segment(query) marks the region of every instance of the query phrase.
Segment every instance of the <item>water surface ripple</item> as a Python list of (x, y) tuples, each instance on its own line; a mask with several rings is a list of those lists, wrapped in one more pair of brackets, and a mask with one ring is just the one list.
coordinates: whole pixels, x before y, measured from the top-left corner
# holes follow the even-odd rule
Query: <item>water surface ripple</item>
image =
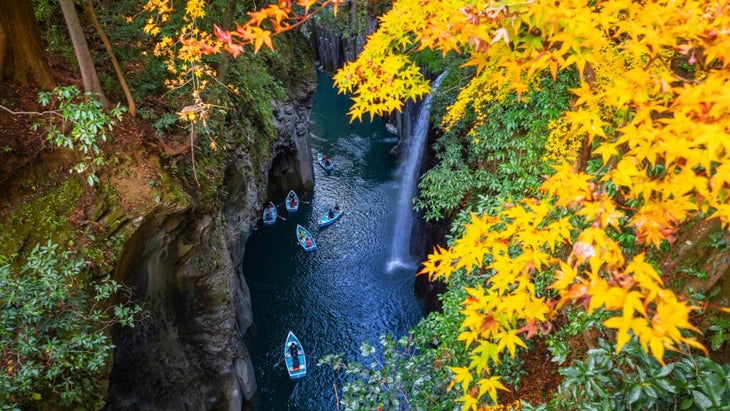
[[(259, 390), (251, 409), (261, 411), (298, 410), (335, 410), (334, 373), (328, 368), (314, 365), (322, 355), (343, 352), (349, 360), (358, 360), (360, 344), (366, 340), (375, 344), (382, 333), (403, 334), (420, 319), (423, 313), (413, 294), (414, 268), (388, 271), (387, 266), (399, 189), (395, 176), (396, 165), (389, 153), (396, 142), (380, 121), (349, 124), (346, 114), (350, 103), (346, 97), (334, 93), (329, 75), (318, 73), (318, 89), (313, 107), (311, 128), (313, 153), (323, 152), (333, 160), (336, 169), (328, 173), (315, 165), (315, 189), (301, 198), (302, 203), (298, 212), (290, 215), (280, 206), (280, 213), (287, 221), (280, 220), (273, 226), (260, 226), (247, 241), (243, 272), (251, 291), (254, 322), (246, 342), (250, 350)], [(308, 374), (303, 380), (290, 381), (283, 364), (283, 344), (290, 329), (301, 339), (309, 362)], [(309, 229), (316, 238), (318, 250), (306, 254), (297, 244), (294, 231), (297, 223)], [(317, 221), (336, 201), (346, 210), (341, 219), (331, 226), (318, 230)], [(279, 205), (283, 199), (271, 199)]]

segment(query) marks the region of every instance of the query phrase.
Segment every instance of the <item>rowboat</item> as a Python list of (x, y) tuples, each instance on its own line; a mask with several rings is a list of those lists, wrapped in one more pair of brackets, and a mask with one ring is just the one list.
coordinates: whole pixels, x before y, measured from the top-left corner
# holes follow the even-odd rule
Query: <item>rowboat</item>
[(333, 170), (334, 166), (329, 158), (324, 155), (320, 153), (317, 156), (318, 162), (323, 169), (327, 171), (329, 171)]
[(266, 225), (271, 225), (275, 224), (277, 217), (277, 213), (276, 208), (273, 202), (269, 202), (268, 206), (263, 210), (263, 223)]
[(296, 212), (298, 209), (299, 205), (299, 201), (298, 197), (294, 191), (295, 190), (290, 190), (286, 198), (285, 203), (287, 211), (291, 213), (292, 212)]
[(287, 337), (284, 347), (284, 357), (288, 373), (291, 379), (298, 379), (304, 377), (306, 374), (306, 360), (305, 353), (301, 344), (297, 337), (293, 333), (292, 331), (289, 331)]
[(309, 252), (315, 250), (317, 247), (314, 239), (310, 232), (303, 227), (297, 223), (296, 232), (297, 240), (304, 250)]
[(320, 218), (318, 224), (320, 228), (331, 225), (335, 222), (340, 218), (344, 211), (342, 208), (337, 205), (336, 206), (323, 214)]

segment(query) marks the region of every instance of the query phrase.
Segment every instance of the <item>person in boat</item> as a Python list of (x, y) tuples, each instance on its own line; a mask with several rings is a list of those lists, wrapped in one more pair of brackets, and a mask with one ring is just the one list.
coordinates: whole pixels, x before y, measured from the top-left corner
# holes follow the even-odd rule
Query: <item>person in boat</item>
[(295, 343), (291, 343), (289, 347), (289, 353), (292, 358), (293, 364), (293, 368), (298, 368), (299, 366), (298, 349)]
[(328, 216), (328, 218), (332, 219), (333, 217), (334, 219), (334, 213), (333, 209), (329, 209)]
[(305, 241), (306, 245), (306, 247), (311, 247), (312, 243), (311, 242), (311, 238), (309, 237), (307, 237)]
[(265, 213), (265, 219), (266, 221), (270, 221), (272, 218), (270, 209), (267, 208), (266, 212)]
[(341, 209), (338, 203), (336, 203), (334, 209), (335, 211), (340, 212), (341, 210)]
[(330, 162), (329, 158), (327, 156), (323, 156), (322, 160), (325, 165), (329, 166)]

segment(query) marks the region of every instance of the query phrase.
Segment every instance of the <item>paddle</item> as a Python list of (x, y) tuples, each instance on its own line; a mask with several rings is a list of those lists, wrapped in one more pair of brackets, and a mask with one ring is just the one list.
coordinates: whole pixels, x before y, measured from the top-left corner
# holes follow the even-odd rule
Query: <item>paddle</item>
[(287, 221), (286, 218), (283, 217), (277, 214), (277, 217), (283, 219), (281, 220)]
[(338, 393), (336, 384), (334, 383), (333, 382), (334, 394), (335, 392), (336, 401), (337, 411), (339, 411), (340, 410), (339, 405), (340, 402), (339, 401)]

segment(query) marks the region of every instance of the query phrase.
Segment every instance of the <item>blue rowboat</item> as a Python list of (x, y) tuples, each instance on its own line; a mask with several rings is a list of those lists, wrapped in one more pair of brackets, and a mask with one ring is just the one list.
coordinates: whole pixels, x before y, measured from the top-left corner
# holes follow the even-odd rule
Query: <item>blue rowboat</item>
[(299, 205), (299, 201), (298, 197), (294, 191), (295, 190), (290, 190), (286, 198), (285, 203), (287, 211), (291, 213), (292, 212), (296, 212), (298, 209)]
[(316, 250), (317, 247), (314, 239), (310, 232), (303, 227), (297, 223), (296, 232), (296, 237), (299, 243), (304, 250), (309, 252), (310, 251)]
[(318, 162), (323, 169), (327, 171), (329, 171), (333, 170), (334, 166), (331, 160), (327, 157), (320, 153), (317, 156)]
[(273, 202), (269, 202), (268, 206), (263, 210), (263, 223), (266, 225), (271, 225), (275, 224), (277, 217), (277, 213), (276, 208)]
[(336, 205), (335, 207), (329, 210), (322, 215), (318, 221), (318, 225), (320, 228), (331, 225), (335, 222), (340, 218), (344, 211), (342, 208)]
[(305, 353), (301, 344), (297, 337), (293, 333), (293, 332), (289, 330), (284, 348), (284, 357), (288, 373), (291, 379), (298, 379), (304, 377), (306, 374), (306, 360)]

